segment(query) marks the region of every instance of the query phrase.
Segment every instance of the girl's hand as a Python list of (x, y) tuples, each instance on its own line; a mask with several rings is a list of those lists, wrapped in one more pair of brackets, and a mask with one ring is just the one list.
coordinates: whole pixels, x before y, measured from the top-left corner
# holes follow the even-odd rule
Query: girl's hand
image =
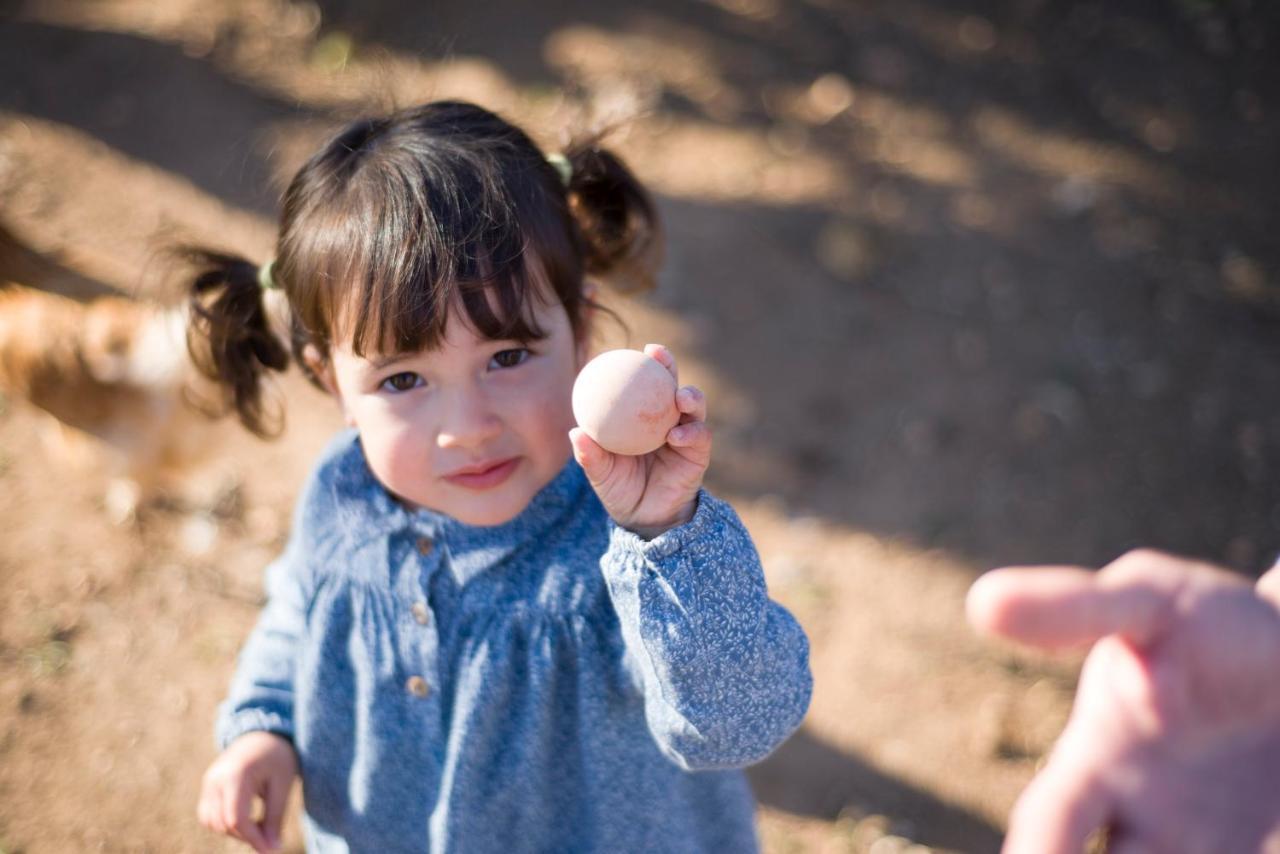
[[(210, 766), (204, 776), (197, 810), (200, 823), (210, 830), (242, 840), (261, 854), (280, 849), (281, 826), (288, 794), (298, 770), (297, 758), (291, 743), (283, 737), (268, 732), (250, 732), (234, 740)], [(263, 802), (262, 820), (255, 821), (252, 815), (253, 799), (259, 796)]]
[[(711, 436), (706, 420), (706, 400), (701, 391), (691, 385), (677, 389), (676, 404), (681, 414), (678, 424), (667, 434), (666, 444), (650, 454), (639, 456), (617, 455), (604, 450), (579, 427), (569, 433), (575, 457), (612, 518), (621, 526), (646, 539), (651, 539), (666, 531), (689, 521), (694, 516), (697, 495), (710, 460)], [(643, 351), (659, 362), (678, 380), (675, 359), (662, 345), (648, 344)]]

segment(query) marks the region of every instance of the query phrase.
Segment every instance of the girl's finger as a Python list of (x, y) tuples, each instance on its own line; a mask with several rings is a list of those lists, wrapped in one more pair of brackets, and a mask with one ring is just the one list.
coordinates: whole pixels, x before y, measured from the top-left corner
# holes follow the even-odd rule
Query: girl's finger
[(606, 480), (612, 468), (613, 456), (599, 445), (578, 426), (569, 431), (569, 437), (575, 458), (594, 487)]
[(220, 786), (218, 818), (221, 825), (221, 832), (225, 834), (239, 838), (236, 828), (236, 804), (239, 788), (243, 786), (243, 781), (238, 785), (225, 781)]
[(263, 796), (264, 800), (264, 815), (262, 823), (263, 836), (268, 846), (273, 850), (279, 849), (281, 845), (281, 831), (287, 798), (292, 782), (291, 777), (284, 780), (269, 780)]
[(234, 807), (235, 811), (233, 826), (233, 832), (238, 837), (258, 851), (264, 851), (268, 849), (259, 827), (252, 817), (252, 806), (255, 793), (250, 786), (242, 784), (238, 789)]
[(696, 452), (708, 450), (711, 444), (711, 432), (709, 427), (705, 422), (700, 421), (681, 424), (675, 427), (666, 436), (667, 445)]
[(674, 357), (666, 347), (660, 344), (650, 343), (645, 345), (643, 352), (656, 360), (665, 367), (678, 382), (678, 373), (676, 363)]
[(229, 811), (233, 819), (234, 810), (227, 810), (229, 798), (224, 783), (218, 789), (212, 807), (212, 815), (216, 832), (225, 835), (233, 835), (232, 821), (227, 820)]
[(679, 389), (676, 394), (676, 402), (677, 408), (682, 414), (681, 422), (694, 421), (705, 421), (707, 417), (707, 405), (705, 396), (701, 390), (693, 386), (686, 386)]
[(197, 806), (197, 815), (199, 823), (208, 830), (220, 832), (215, 819), (216, 812), (214, 808), (215, 790), (211, 790), (207, 782), (203, 788)]

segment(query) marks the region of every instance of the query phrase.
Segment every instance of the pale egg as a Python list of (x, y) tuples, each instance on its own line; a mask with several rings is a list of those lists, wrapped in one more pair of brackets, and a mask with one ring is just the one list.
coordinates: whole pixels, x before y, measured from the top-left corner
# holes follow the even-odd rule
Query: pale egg
[(572, 407), (579, 426), (604, 449), (622, 455), (642, 455), (653, 451), (665, 444), (667, 434), (680, 418), (675, 399), (677, 387), (675, 379), (662, 364), (640, 351), (623, 349), (604, 352), (592, 359), (578, 375), (572, 393)]

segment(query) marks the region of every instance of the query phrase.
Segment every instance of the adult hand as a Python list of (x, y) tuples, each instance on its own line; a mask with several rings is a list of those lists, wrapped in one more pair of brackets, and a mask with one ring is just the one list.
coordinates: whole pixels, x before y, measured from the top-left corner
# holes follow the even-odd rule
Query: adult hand
[[(267, 732), (249, 732), (237, 738), (218, 756), (205, 773), (197, 811), (200, 823), (211, 830), (243, 840), (261, 854), (279, 849), (284, 810), (293, 780), (299, 771), (293, 745), (286, 738)], [(263, 800), (263, 816), (256, 821), (251, 814), (255, 796)]]
[(1049, 649), (1094, 643), (1083, 668), (1071, 717), (1045, 765), (1023, 793), (1013, 811), (1004, 850), (1008, 854), (1076, 854), (1095, 830), (1107, 828), (1109, 852), (1179, 854), (1222, 852), (1280, 852), (1280, 567), (1253, 587), (1235, 573), (1156, 552), (1138, 550), (1097, 572), (1065, 567), (1014, 568), (991, 571), (975, 583), (968, 596), (968, 619), (981, 631)]
[[(676, 426), (669, 431), (664, 445), (653, 452), (642, 456), (617, 455), (604, 450), (580, 428), (571, 429), (570, 437), (575, 457), (609, 513), (617, 523), (646, 539), (652, 539), (665, 531), (689, 521), (696, 510), (696, 498), (710, 461), (711, 433), (705, 421), (707, 412), (705, 395), (692, 385), (677, 389), (676, 404), (681, 416)], [(679, 381), (674, 356), (662, 345), (648, 344), (643, 351), (659, 362)]]

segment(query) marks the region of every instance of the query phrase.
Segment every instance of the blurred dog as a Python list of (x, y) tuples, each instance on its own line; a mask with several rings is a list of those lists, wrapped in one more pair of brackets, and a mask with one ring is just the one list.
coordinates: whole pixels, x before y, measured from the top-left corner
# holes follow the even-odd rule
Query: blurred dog
[(53, 452), (65, 462), (83, 462), (104, 447), (111, 478), (106, 495), (107, 512), (118, 523), (131, 519), (141, 503), (154, 497), (174, 476), (206, 454), (212, 420), (187, 402), (197, 378), (186, 348), (187, 307), (163, 308), (109, 295), (85, 303), (17, 285), (0, 286), (0, 393), (26, 401), (51, 416), (45, 436)]

